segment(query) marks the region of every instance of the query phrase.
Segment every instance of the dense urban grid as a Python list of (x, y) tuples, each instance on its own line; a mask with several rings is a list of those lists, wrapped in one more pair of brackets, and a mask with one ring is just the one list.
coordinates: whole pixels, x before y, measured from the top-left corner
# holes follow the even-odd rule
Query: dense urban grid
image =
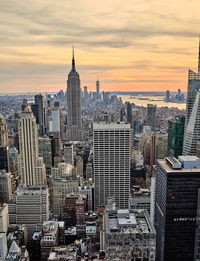
[(74, 54), (73, 53), (71, 70), (68, 75), (66, 92), (62, 90), (54, 94), (31, 94), (0, 96), (0, 255), (0, 261), (30, 260), (53, 261), (101, 260), (126, 261), (153, 260), (162, 261), (179, 261), (200, 260), (200, 213), (199, 209), (200, 189), (200, 65), (197, 73), (189, 70), (188, 90), (186, 100), (186, 110), (178, 110), (175, 103), (185, 102), (184, 94), (179, 90), (177, 95), (171, 95), (167, 90), (165, 101), (174, 103), (174, 107), (160, 107), (150, 104), (145, 107), (128, 102), (124, 103), (120, 97), (109, 92), (102, 92), (100, 82), (97, 78), (95, 92), (90, 92), (87, 86), (81, 89), (79, 75), (76, 69)]

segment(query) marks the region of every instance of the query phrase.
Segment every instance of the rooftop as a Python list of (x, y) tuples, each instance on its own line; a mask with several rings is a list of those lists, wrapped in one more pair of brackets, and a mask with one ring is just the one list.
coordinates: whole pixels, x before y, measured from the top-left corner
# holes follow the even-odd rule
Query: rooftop
[(136, 211), (131, 211), (128, 209), (124, 209), (126, 210), (120, 210), (108, 211), (105, 213), (106, 217), (106, 231), (108, 234), (111, 233), (117, 233), (132, 234), (130, 233), (138, 234), (142, 233), (144, 234), (148, 234), (155, 233), (155, 230), (152, 224), (151, 224), (149, 216), (147, 212), (145, 211), (140, 210)]
[(181, 167), (177, 168), (174, 168), (173, 165), (169, 164), (169, 161), (165, 160), (167, 159), (157, 160), (157, 161), (160, 166), (168, 173), (172, 173), (189, 172), (200, 172), (200, 160), (198, 157), (194, 156), (179, 156), (178, 160), (176, 159), (177, 161)]
[(95, 130), (102, 129), (100, 130), (105, 129), (130, 129), (130, 124), (122, 123), (112, 123), (102, 122), (100, 123), (93, 123), (93, 129)]

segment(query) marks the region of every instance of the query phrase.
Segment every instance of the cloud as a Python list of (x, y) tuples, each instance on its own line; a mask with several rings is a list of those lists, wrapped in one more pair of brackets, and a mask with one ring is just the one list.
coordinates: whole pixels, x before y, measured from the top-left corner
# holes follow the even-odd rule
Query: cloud
[[(79, 0), (70, 1), (62, 0), (56, 2), (52, 0), (32, 0), (8, 1), (2, 0), (0, 11), (0, 44), (1, 50), (0, 57), (1, 61), (0, 83), (9, 80), (9, 77), (16, 80), (16, 87), (22, 79), (30, 79), (34, 76), (48, 80), (48, 74), (57, 77), (63, 77), (70, 65), (64, 65), (67, 50), (74, 44), (80, 49), (80, 62), (78, 68), (88, 77), (98, 72), (103, 73), (108, 81), (114, 82), (113, 77), (117, 77), (117, 73), (122, 73), (121, 78), (127, 78), (126, 70), (133, 73), (143, 70), (150, 84), (150, 71), (156, 77), (156, 70), (176, 72), (183, 72), (186, 68), (185, 64), (189, 61), (196, 51), (192, 43), (199, 33), (200, 16), (195, 12), (200, 8), (200, 2), (190, 6), (187, 0), (178, 0), (175, 7), (172, 0), (167, 2), (156, 0), (128, 0), (124, 6), (120, 0), (105, 1)], [(164, 77), (171, 77), (165, 74), (162, 82), (171, 82)], [(120, 79), (115, 81), (121, 83)]]

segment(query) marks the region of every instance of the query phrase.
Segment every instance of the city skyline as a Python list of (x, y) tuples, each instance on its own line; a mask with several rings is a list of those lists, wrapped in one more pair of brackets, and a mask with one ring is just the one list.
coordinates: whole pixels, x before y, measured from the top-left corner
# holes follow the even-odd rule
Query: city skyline
[(75, 45), (77, 68), (81, 76), (81, 87), (87, 85), (90, 90), (95, 91), (95, 82), (98, 75), (102, 91), (118, 91), (122, 90), (131, 91), (164, 91), (168, 89), (173, 92), (179, 88), (185, 91), (187, 87), (188, 68), (192, 68), (196, 72), (198, 56), (198, 36), (199, 32), (197, 26), (200, 21), (197, 11), (200, 4), (177, 0), (178, 10), (171, 0), (167, 2), (155, 0), (149, 1), (128, 1), (125, 7), (118, 1), (113, 1), (96, 3), (90, 0), (83, 1), (77, 0), (74, 7), (74, 3), (61, 1), (57, 3), (51, 1), (45, 2), (38, 0), (30, 4), (24, 1), (17, 2), (2, 2), (0, 12), (2, 21), (1, 32), (1, 51), (0, 93), (37, 92), (51, 92), (65, 89), (65, 80), (71, 63), (71, 45)]

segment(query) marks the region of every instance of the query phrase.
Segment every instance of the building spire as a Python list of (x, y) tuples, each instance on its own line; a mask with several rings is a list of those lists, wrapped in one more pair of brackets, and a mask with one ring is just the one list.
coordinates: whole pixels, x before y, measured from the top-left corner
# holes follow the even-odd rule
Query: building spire
[(199, 36), (199, 50), (198, 63), (198, 75), (200, 75), (200, 34)]
[(75, 66), (74, 52), (74, 44), (72, 47), (72, 71), (76, 71)]

